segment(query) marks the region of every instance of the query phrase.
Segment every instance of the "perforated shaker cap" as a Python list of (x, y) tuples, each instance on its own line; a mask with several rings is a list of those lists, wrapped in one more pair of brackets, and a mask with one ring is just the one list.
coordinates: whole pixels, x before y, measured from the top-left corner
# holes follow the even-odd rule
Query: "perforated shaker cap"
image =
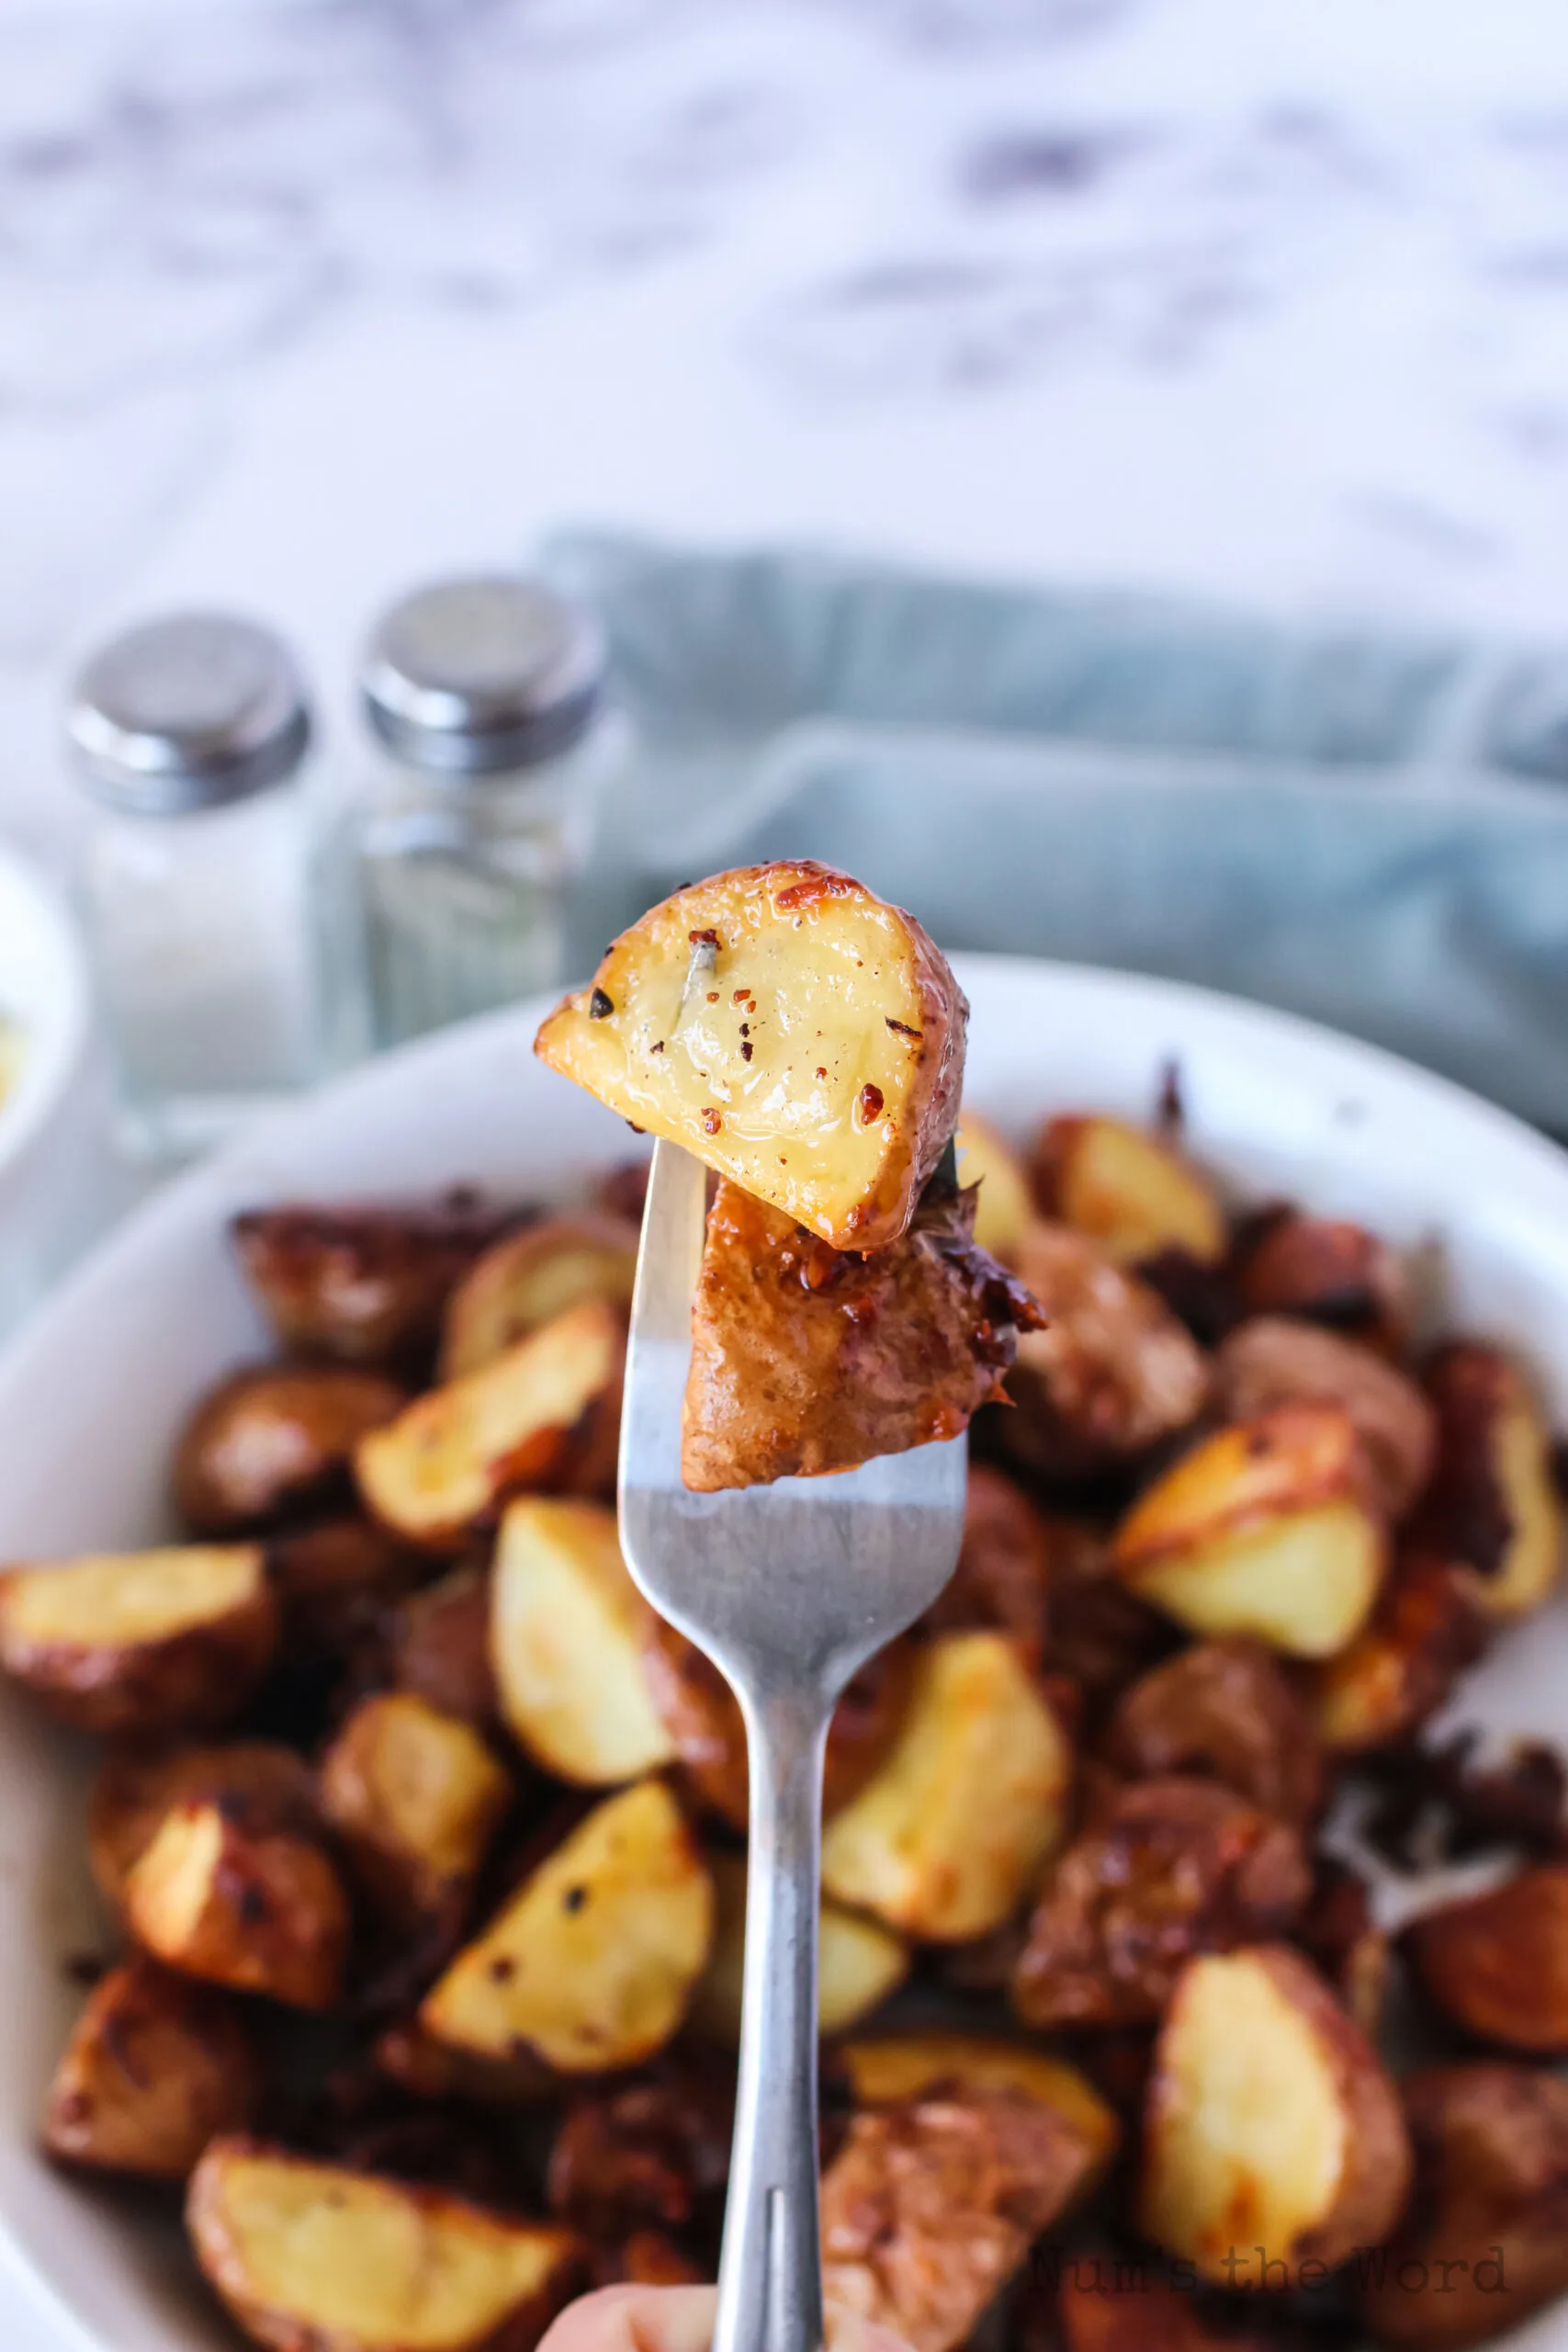
[(233, 615), (195, 612), (170, 616), (130, 628), (107, 644), (83, 667), (69, 699), (66, 726), (77, 774), (96, 797), (130, 814), (176, 815), (237, 801), (281, 782), (297, 771), (310, 741), (311, 721), (303, 683), (287, 646), (267, 628)]
[(457, 781), (530, 766), (568, 751), (589, 727), (602, 695), (605, 647), (592, 614), (538, 582), (523, 578), (486, 577), (435, 582), (403, 598), (383, 616), (368, 646), (361, 682), (367, 715), (377, 735), (403, 760)]

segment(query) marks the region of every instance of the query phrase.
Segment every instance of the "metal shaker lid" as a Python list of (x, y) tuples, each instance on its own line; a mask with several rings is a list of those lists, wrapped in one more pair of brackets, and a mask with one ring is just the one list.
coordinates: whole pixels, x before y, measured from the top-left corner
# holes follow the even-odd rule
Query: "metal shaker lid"
[(128, 813), (166, 817), (234, 802), (284, 780), (297, 770), (310, 738), (310, 715), (301, 678), (285, 644), (265, 627), (231, 615), (187, 612), (141, 625), (114, 639), (89, 660), (76, 679), (67, 707), (67, 731), (78, 774), (97, 798)]
[(537, 581), (500, 576), (446, 581), (415, 591), (389, 609), (373, 634), (361, 676), (365, 707), (372, 728), (387, 745), (410, 763), (456, 778), (480, 776), (535, 764), (569, 750), (589, 727), (602, 694), (605, 662), (603, 636), (592, 614)]

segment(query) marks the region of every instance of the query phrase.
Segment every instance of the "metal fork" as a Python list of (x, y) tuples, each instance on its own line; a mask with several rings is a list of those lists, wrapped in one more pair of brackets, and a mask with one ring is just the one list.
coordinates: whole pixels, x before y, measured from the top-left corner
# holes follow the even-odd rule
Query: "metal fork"
[(742, 2042), (714, 2352), (819, 2352), (823, 2338), (818, 2170), (818, 1925), (823, 1755), (834, 1702), (858, 1667), (931, 1604), (953, 1570), (961, 1543), (965, 1471), (964, 1440), (934, 1443), (826, 1478), (781, 1480), (773, 1487), (697, 1495), (681, 1484), (681, 1411), (691, 1351), (691, 1314), (703, 1246), (705, 1170), (697, 1159), (662, 1141), (655, 1147), (636, 1283), (622, 1426), (619, 1502), (622, 1544), (634, 1577), (654, 1606), (713, 1659), (734, 1688), (745, 1719), (750, 1761), (750, 1816)]

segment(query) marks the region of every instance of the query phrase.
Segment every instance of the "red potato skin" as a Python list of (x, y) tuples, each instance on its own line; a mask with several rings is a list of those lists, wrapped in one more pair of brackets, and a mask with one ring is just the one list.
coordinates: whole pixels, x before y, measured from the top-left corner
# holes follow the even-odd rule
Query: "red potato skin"
[(1134, 1781), (1179, 1775), (1211, 1778), (1285, 1823), (1302, 1829), (1316, 1816), (1323, 1792), (1323, 1760), (1311, 1718), (1292, 1685), (1265, 1645), (1245, 1636), (1192, 1645), (1143, 1676), (1122, 1695), (1106, 1731), (1101, 1752), (1110, 1768)]
[(1568, 2053), (1568, 1863), (1547, 1863), (1520, 1873), (1490, 1892), (1437, 1907), (1410, 1924), (1401, 1946), (1427, 2000), (1446, 2019), (1477, 2040), (1508, 2050), (1543, 2056)]
[(394, 1417), (408, 1400), (402, 1386), (374, 1372), (333, 1365), (265, 1365), (245, 1366), (222, 1382), (197, 1405), (177, 1444), (174, 1476), (175, 1501), (182, 1521), (195, 1534), (220, 1538), (265, 1531), (349, 1487), (352, 1453), (360, 1437)]
[(134, 1958), (106, 1974), (91, 1995), (51, 2084), (43, 2125), (43, 2143), (53, 2159), (77, 2167), (156, 2180), (184, 2181), (212, 2136), (246, 2127), (258, 2097), (262, 2076), (252, 2031), (238, 2007), (216, 1993)]
[(482, 1253), (525, 1219), (457, 1196), (451, 1202), (420, 1206), (286, 1204), (238, 1215), (231, 1230), (243, 1270), (282, 1346), (291, 1353), (382, 1369), (399, 1370), (434, 1351), (446, 1303), (456, 1283)]
[(276, 1596), (263, 1584), (243, 1607), (160, 1642), (130, 1649), (10, 1639), (4, 1645), (4, 1669), (32, 1691), (56, 1718), (78, 1729), (112, 1737), (162, 1737), (175, 1732), (216, 1730), (239, 1713), (273, 1662), (280, 1633)]
[(1052, 1527), (1023, 1490), (1000, 1471), (985, 1464), (971, 1464), (968, 1477), (963, 1544), (953, 1578), (920, 1622), (927, 1631), (996, 1629), (1010, 1634), (1032, 1671), (1043, 1662), (1048, 1634), (1054, 1543)]

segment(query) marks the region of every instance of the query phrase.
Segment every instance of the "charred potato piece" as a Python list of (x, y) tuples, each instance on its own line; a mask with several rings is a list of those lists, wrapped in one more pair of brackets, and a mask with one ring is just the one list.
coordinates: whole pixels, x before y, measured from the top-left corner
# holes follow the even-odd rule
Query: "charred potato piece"
[[(674, 893), (612, 944), (588, 989), (568, 998), (539, 1029), (536, 1052), (641, 1129), (682, 1146), (737, 1185), (840, 1250), (878, 1250), (903, 1234), (957, 1123), (968, 1007), (946, 963), (917, 922), (846, 876), (807, 861), (738, 869)], [(694, 948), (706, 948), (712, 962), (687, 984)]]
[(1251, 1634), (1280, 1652), (1310, 1658), (1331, 1657), (1352, 1642), (1372, 1611), (1385, 1566), (1384, 1530), (1366, 1500), (1364, 1466), (1354, 1425), (1340, 1405), (1305, 1404), (1282, 1407), (1221, 1430), (1198, 1444), (1145, 1492), (1116, 1531), (1111, 1555), (1129, 1588), (1201, 1635)]
[[(735, 1695), (717, 1667), (672, 1625), (651, 1611), (645, 1626), (643, 1666), (652, 1701), (670, 1736), (687, 1781), (703, 1804), (740, 1830), (749, 1823), (749, 1780), (745, 1727)], [(907, 1705), (914, 1663), (913, 1645), (900, 1638), (872, 1657), (853, 1676), (835, 1707), (826, 1744), (823, 1813), (830, 1816), (857, 1794), (888, 1753)]]
[(1099, 2154), (1060, 2110), (1017, 2093), (972, 2091), (858, 2114), (822, 2179), (821, 2202), (824, 2290), (828, 2301), (890, 2331), (914, 2352), (953, 2352), (1026, 2257), (1032, 2240), (1070, 2205), (1092, 2177)]
[(1323, 1790), (1322, 1758), (1311, 1714), (1267, 1647), (1247, 1637), (1237, 1636), (1193, 1645), (1150, 1670), (1122, 1694), (1106, 1731), (1101, 1754), (1112, 1770), (1134, 1781), (1185, 1775), (1213, 1780), (1246, 1798), (1262, 1811), (1301, 1829), (1317, 1815)]
[(933, 2030), (887, 2034), (845, 2041), (835, 2052), (833, 2062), (857, 2107), (878, 2107), (922, 2100), (951, 2092), (1005, 2092), (1035, 2101), (1061, 2116), (1084, 2143), (1088, 2157), (1078, 2193), (1086, 2196), (1109, 2168), (1122, 2134), (1117, 2116), (1081, 2071), (1066, 2061), (1027, 2042), (955, 2030)]
[(379, 1521), (412, 1544), (438, 1552), (459, 1548), (469, 1533), (491, 1523), (506, 1496), (524, 1487), (549, 1488), (570, 1484), (594, 1444), (594, 1419), (616, 1415), (625, 1342), (624, 1320), (604, 1300), (586, 1300), (513, 1345), (484, 1369), (423, 1395), (389, 1423), (361, 1441), (355, 1464), (363, 1498)]
[(962, 1114), (956, 1138), (959, 1179), (964, 1187), (979, 1186), (974, 1237), (977, 1246), (1007, 1265), (1013, 1264), (1021, 1239), (1034, 1213), (1030, 1175), (1022, 1160), (990, 1121), (966, 1110)]
[(1018, 1411), (1001, 1416), (998, 1437), (1016, 1460), (1049, 1477), (1092, 1474), (1134, 1456), (1189, 1424), (1203, 1408), (1208, 1387), (1208, 1366), (1193, 1338), (1151, 1287), (1115, 1263), (1096, 1242), (1063, 1225), (1035, 1223), (1024, 1234), (1017, 1250), (1019, 1275), (1043, 1312), (1045, 1327), (1022, 1336), (1007, 1385)]
[(973, 1193), (921, 1204), (907, 1234), (867, 1258), (835, 1250), (780, 1212), (726, 1182), (710, 1210), (693, 1317), (694, 1343), (682, 1413), (682, 1479), (695, 1492), (761, 1484), (786, 1476), (820, 1475), (959, 1433), (983, 1404), (1002, 1396), (1019, 1331), (1041, 1319), (1026, 1292), (972, 1242)]
[(1026, 1494), (1001, 1472), (985, 1464), (973, 1464), (968, 1474), (963, 1544), (953, 1577), (920, 1623), (930, 1630), (953, 1630), (987, 1626), (1010, 1634), (1030, 1668), (1040, 1666), (1046, 1647), (1055, 1530)]
[(1225, 1418), (1244, 1421), (1278, 1406), (1303, 1402), (1339, 1403), (1348, 1413), (1367, 1459), (1373, 1506), (1391, 1522), (1403, 1519), (1426, 1484), (1434, 1457), (1437, 1419), (1417, 1384), (1369, 1348), (1336, 1333), (1282, 1317), (1260, 1317), (1244, 1323), (1221, 1345), (1215, 1364), (1215, 1402)]
[(1439, 1905), (1417, 1917), (1405, 1931), (1403, 1946), (1424, 1992), (1442, 2016), (1468, 2034), (1503, 2048), (1540, 2054), (1568, 2052), (1568, 1863), (1548, 1863), (1521, 1872), (1491, 1891)]
[(1437, 1412), (1438, 1437), (1435, 1472), (1414, 1524), (1414, 1537), (1423, 1547), (1467, 1565), (1475, 1574), (1478, 1600), (1488, 1616), (1507, 1619), (1528, 1614), (1549, 1598), (1560, 1580), (1563, 1555), (1563, 1508), (1552, 1478), (1551, 1434), (1535, 1395), (1521, 1370), (1500, 1351), (1477, 1342), (1456, 1342), (1440, 1349), (1427, 1370), (1427, 1387)]
[(296, 1833), (256, 1828), (231, 1817), (221, 1803), (196, 1798), (171, 1807), (126, 1878), (124, 1904), (128, 1930), (142, 1950), (181, 1973), (310, 2010), (331, 2008), (342, 1993), (349, 1935), (349, 1906), (337, 1873), (320, 1845)]
[(255, 1828), (290, 1829), (308, 1838), (317, 1826), (313, 1777), (303, 1758), (279, 1743), (245, 1741), (149, 1751), (132, 1748), (111, 1751), (99, 1769), (90, 1802), (87, 1826), (87, 1856), (96, 1885), (113, 1912), (123, 1913), (128, 1877), (171, 1811), (188, 1801), (210, 1802)]
[(566, 2110), (550, 2153), (545, 2197), (551, 2214), (594, 2239), (617, 2238), (640, 2227), (680, 2229), (716, 2219), (728, 2175), (734, 2123), (733, 2087), (726, 2068), (668, 2058), (642, 2076), (579, 2094)]
[(917, 1656), (909, 1700), (896, 1739), (883, 1764), (856, 1797), (826, 1825), (821, 1879), (827, 1894), (852, 1907), (867, 1909), (898, 1930), (932, 1942), (963, 1942), (1002, 1924), (1031, 1888), (1063, 1834), (1072, 1771), (1071, 1749), (1055, 1713), (1003, 1635), (980, 1631), (937, 1635)]
[(1022, 2019), (1035, 2030), (1081, 2026), (1121, 2028), (1153, 2023), (1161, 2016), (1183, 1963), (1195, 1952), (1225, 1949), (1284, 1933), (1307, 1902), (1312, 1879), (1296, 1833), (1213, 1782), (1175, 1778), (1142, 1782), (1120, 1792), (1057, 1860), (1036, 1907), (1012, 1983), (1012, 2004)]
[(1345, 1651), (1316, 1668), (1312, 1697), (1318, 1734), (1334, 1755), (1363, 1754), (1394, 1745), (1418, 1728), (1448, 1698), (1463, 1669), (1477, 1661), (1486, 1644), (1486, 1623), (1471, 1573), (1451, 1562), (1418, 1553), (1398, 1555), (1370, 1623)]
[(14, 1567), (0, 1576), (0, 1666), (68, 1723), (99, 1733), (152, 1735), (219, 1724), (238, 1712), (272, 1661), (277, 1637), (277, 1612), (262, 1551), (252, 1544), (176, 1546)]
[(597, 2073), (637, 2064), (664, 2047), (686, 2013), (712, 1946), (713, 1885), (674, 1800), (663, 1783), (650, 1779), (606, 1800), (536, 1869), (479, 1939), (459, 1954), (423, 2003), (419, 2020), (437, 2041), (484, 2056), (530, 2050), (562, 2074)]
[(675, 1759), (675, 1747), (649, 1694), (642, 1666), (642, 1649), (652, 1611), (630, 1577), (621, 1554), (614, 1511), (594, 1505), (529, 1498), (509, 1506), (502, 1524), (491, 1581), (491, 1654), (503, 1719), (526, 1753), (554, 1776), (581, 1786), (614, 1786), (643, 1776)]
[(347, 1366), (266, 1364), (243, 1368), (223, 1381), (197, 1405), (177, 1444), (174, 1475), (175, 1508), (191, 1532), (207, 1537), (232, 1536), (265, 1529), (332, 1498), (348, 1486), (353, 1453), (361, 1437), (396, 1417), (407, 1401), (405, 1390), (380, 1374)]
[(385, 1369), (423, 1358), (434, 1344), (446, 1298), (468, 1268), (517, 1220), (460, 1199), (447, 1204), (423, 1208), (288, 1205), (241, 1214), (231, 1228), (244, 1273), (282, 1346), (292, 1353)]
[(490, 1653), (491, 1581), (488, 1572), (472, 1566), (455, 1569), (433, 1585), (410, 1596), (400, 1607), (391, 1634), (391, 1674), (397, 1687), (415, 1692), (441, 1711), (485, 1729), (498, 1719), (499, 1704)]
[(497, 1242), (469, 1271), (447, 1302), (438, 1375), (445, 1383), (484, 1368), (514, 1343), (586, 1299), (599, 1298), (629, 1312), (639, 1237), (637, 1226), (619, 1218), (587, 1212), (541, 1220)]
[(1239, 1282), (1246, 1310), (1253, 1316), (1287, 1316), (1324, 1325), (1393, 1353), (1402, 1346), (1409, 1314), (1409, 1285), (1404, 1266), (1386, 1243), (1354, 1223), (1312, 1216), (1287, 1209), (1263, 1217), (1241, 1251)]
[(112, 1969), (93, 1991), (67, 2044), (50, 2088), (41, 2132), (48, 2154), (71, 2165), (154, 2180), (185, 2180), (211, 2138), (246, 2128), (260, 2087), (260, 2074), (253, 2039), (238, 2011), (224, 1997), (136, 1959)]
[(268, 1568), (283, 1621), (279, 1652), (286, 1658), (344, 1659), (376, 1631), (389, 1604), (400, 1600), (428, 1570), (428, 1563), (367, 1519), (350, 1516), (332, 1519), (276, 1536), (267, 1548)]
[(1568, 2289), (1568, 2081), (1532, 2067), (1479, 2064), (1426, 2067), (1406, 2077), (1401, 2088), (1416, 2153), (1416, 2192), (1407, 2215), (1386, 2247), (1369, 2264), (1361, 2301), (1362, 2315), (1377, 2342), (1423, 2352), (1459, 2352), (1511, 2328)]
[(1047, 1122), (1036, 1142), (1033, 1165), (1036, 1195), (1044, 1213), (1092, 1238), (1117, 1262), (1130, 1265), (1174, 1250), (1202, 1264), (1216, 1264), (1226, 1253), (1229, 1237), (1224, 1209), (1213, 1186), (1171, 1144), (1120, 1119), (1101, 1114), (1055, 1116)]
[[(819, 1917), (818, 1983), (818, 2031), (824, 2037), (837, 2034), (862, 2021), (898, 1987), (908, 1974), (911, 1955), (904, 1940), (878, 1921), (857, 1915), (829, 1900), (821, 1903)], [(694, 1996), (691, 2015), (692, 2029), (715, 2042), (739, 2047), (748, 1870), (743, 1856), (712, 1851), (705, 1858), (716, 1897), (715, 1932), (707, 1966)]]
[(586, 2249), (562, 2228), (495, 2214), (445, 2193), (310, 2160), (238, 2135), (214, 2141), (192, 2177), (186, 2212), (190, 2240), (200, 2270), (245, 2335), (277, 2352), (529, 2352), (582, 2277)]
[(456, 1923), (512, 1796), (511, 1779), (476, 1732), (460, 1719), (442, 1714), (416, 1694), (393, 1691), (367, 1698), (354, 1710), (325, 1753), (319, 1770), (321, 1810), (344, 1850), (351, 1873), (374, 1909), (394, 1926), (412, 1930), (428, 1924)]
[(1160, 2033), (1147, 2098), (1138, 2224), (1142, 2232), (1206, 2279), (1234, 2285), (1292, 2283), (1324, 2274), (1387, 2234), (1404, 2208), (1411, 2178), (1410, 2147), (1397, 2093), (1370, 2045), (1310, 1965), (1288, 1947), (1275, 1945), (1193, 1958), (1179, 1977)]

